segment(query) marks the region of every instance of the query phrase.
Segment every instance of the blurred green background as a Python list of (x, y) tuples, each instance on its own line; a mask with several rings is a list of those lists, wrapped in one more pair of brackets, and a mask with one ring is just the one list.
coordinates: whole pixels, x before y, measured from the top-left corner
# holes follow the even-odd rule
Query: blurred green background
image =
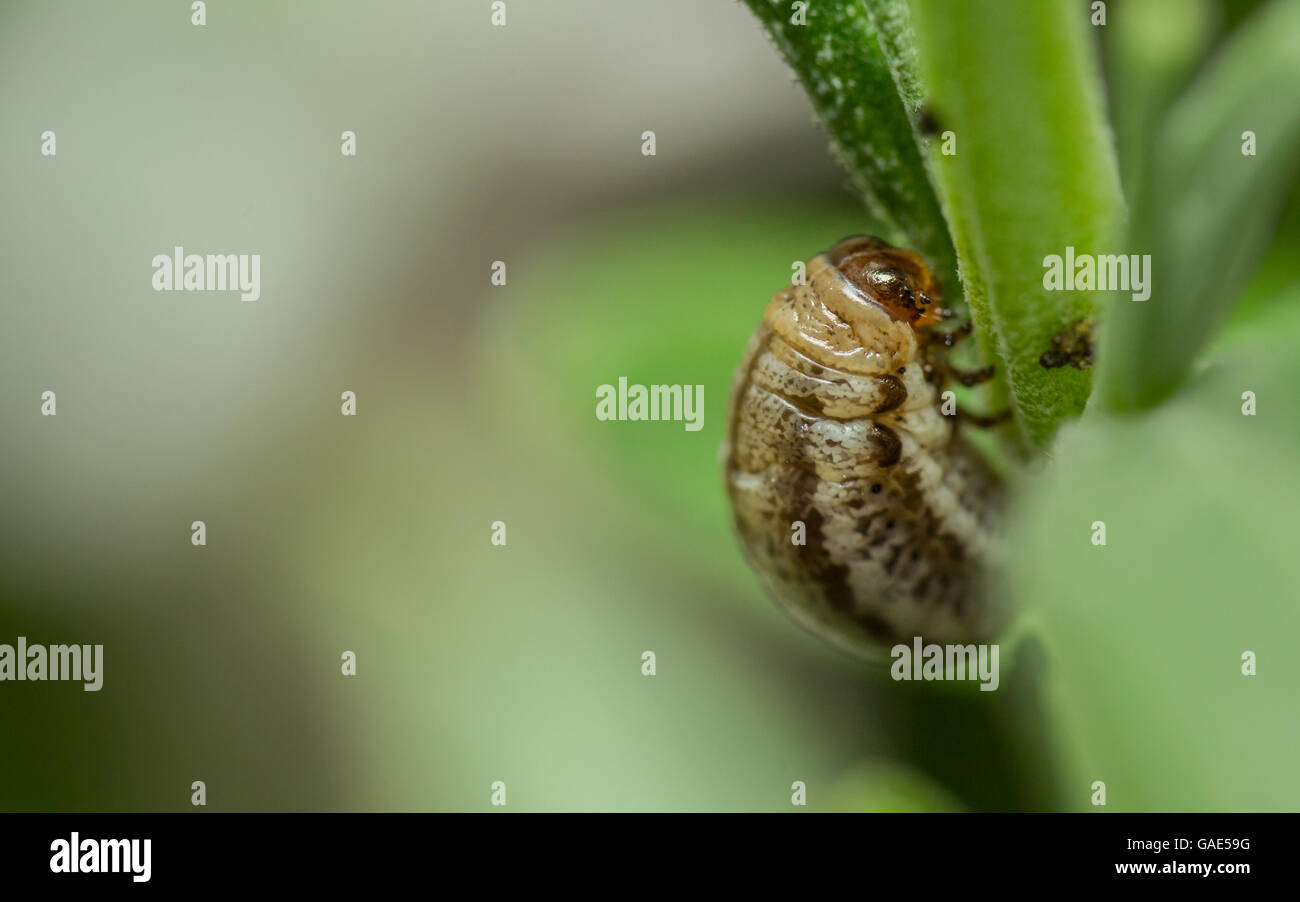
[[(858, 210), (799, 89), (746, 9), (733, 4), (510, 2), (507, 27), (491, 27), (487, 3), (209, 3), (207, 26), (192, 27), (187, 4), (5, 3), (0, 11), (0, 145), (4, 316), (0, 339), (0, 641), (103, 643), (104, 690), (63, 683), (0, 683), (0, 810), (190, 810), (191, 781), (206, 781), (209, 810), (488, 810), (491, 782), (507, 782), (510, 810), (789, 810), (792, 781), (807, 783), (809, 807), (860, 810), (1086, 808), (1093, 779), (1108, 780), (1111, 809), (1297, 808), (1298, 664), (1285, 662), (1297, 630), (1291, 502), (1297, 497), (1296, 204), (1290, 201), (1262, 271), (1192, 387), (1146, 420), (1085, 419), (1068, 430), (1016, 513), (1017, 565), (1006, 586), (1031, 612), (1004, 654), (1001, 690), (896, 683), (797, 629), (764, 597), (731, 535), (718, 459), (731, 374), (769, 296), (789, 279), (791, 263), (873, 224)], [(150, 259), (180, 243), (193, 253), (261, 253), (262, 297), (151, 291)], [(705, 428), (595, 420), (595, 387), (619, 379), (705, 385)], [(1107, 519), (1111, 548), (1093, 549), (1079, 520)], [(1260, 653), (1260, 677), (1239, 676), (1239, 654)], [(1259, 417), (1240, 417), (1241, 390), (1259, 393)], [(341, 131), (357, 132), (358, 157), (339, 155)], [(58, 392), (58, 416), (39, 416), (42, 391)], [(339, 416), (342, 391), (357, 392), (358, 417)], [(508, 285), (489, 285), (491, 261), (508, 262)], [(207, 547), (190, 546), (190, 522), (207, 522)], [(39, 155), (43, 130), (57, 131), (57, 157)], [(358, 675), (340, 675), (342, 651), (356, 651)], [(494, 520), (507, 523), (508, 546), (489, 544)], [(641, 156), (643, 130), (657, 132), (657, 156)], [(642, 651), (657, 653), (657, 676), (641, 676)]]

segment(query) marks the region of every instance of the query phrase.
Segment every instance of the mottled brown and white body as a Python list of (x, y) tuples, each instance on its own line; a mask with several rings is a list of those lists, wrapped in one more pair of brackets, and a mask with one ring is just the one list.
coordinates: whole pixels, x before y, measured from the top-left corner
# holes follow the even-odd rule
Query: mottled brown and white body
[[(997, 613), (982, 595), (982, 572), (1000, 494), (997, 479), (956, 429), (955, 417), (941, 414), (939, 394), (946, 369), (928, 327), (940, 318), (933, 279), (918, 257), (873, 238), (855, 235), (807, 262), (806, 284), (793, 284), (774, 295), (746, 352), (733, 387), (725, 465), (735, 521), (748, 556), (780, 603), (800, 622), (844, 647), (870, 654), (919, 636), (938, 643), (980, 641), (998, 625)], [(797, 523), (804, 524), (805, 544), (797, 544)]]

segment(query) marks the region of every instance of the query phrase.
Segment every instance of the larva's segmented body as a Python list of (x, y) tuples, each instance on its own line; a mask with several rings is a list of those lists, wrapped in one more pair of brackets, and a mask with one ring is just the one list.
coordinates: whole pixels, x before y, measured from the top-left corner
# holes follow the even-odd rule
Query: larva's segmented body
[[(965, 643), (988, 636), (998, 616), (981, 596), (981, 568), (992, 541), (991, 529), (1000, 492), (996, 478), (938, 407), (944, 367), (928, 327), (939, 319), (933, 278), (917, 256), (876, 239), (858, 235), (807, 261), (806, 284), (791, 285), (774, 295), (747, 350), (733, 388), (725, 466), (736, 524), (749, 558), (780, 602), (798, 621), (842, 645), (869, 653), (919, 635), (928, 641)], [(805, 544), (797, 544), (796, 522), (804, 523)]]

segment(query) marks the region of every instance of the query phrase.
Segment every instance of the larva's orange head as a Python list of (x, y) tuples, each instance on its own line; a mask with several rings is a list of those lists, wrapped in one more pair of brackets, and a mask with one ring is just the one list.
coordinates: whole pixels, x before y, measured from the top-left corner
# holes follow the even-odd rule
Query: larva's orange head
[(873, 236), (857, 235), (841, 240), (827, 254), (829, 261), (853, 287), (895, 319), (917, 328), (929, 326), (939, 321), (941, 316), (937, 283), (928, 268), (918, 255), (891, 245)]

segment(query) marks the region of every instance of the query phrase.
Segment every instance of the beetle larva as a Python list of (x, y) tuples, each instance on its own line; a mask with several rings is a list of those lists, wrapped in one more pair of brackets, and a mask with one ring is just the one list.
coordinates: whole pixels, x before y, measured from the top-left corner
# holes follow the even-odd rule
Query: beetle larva
[[(996, 608), (981, 596), (981, 570), (993, 543), (992, 528), (1001, 493), (997, 478), (940, 407), (940, 388), (950, 372), (939, 350), (953, 338), (929, 327), (941, 319), (935, 280), (917, 255), (868, 236), (853, 236), (807, 262), (805, 279), (776, 293), (746, 351), (732, 391), (728, 438), (723, 456), (736, 525), (747, 555), (777, 599), (800, 623), (852, 650), (869, 653), (916, 636), (941, 643), (978, 641), (999, 626)], [(796, 544), (798, 521), (804, 524), (804, 544)]]

